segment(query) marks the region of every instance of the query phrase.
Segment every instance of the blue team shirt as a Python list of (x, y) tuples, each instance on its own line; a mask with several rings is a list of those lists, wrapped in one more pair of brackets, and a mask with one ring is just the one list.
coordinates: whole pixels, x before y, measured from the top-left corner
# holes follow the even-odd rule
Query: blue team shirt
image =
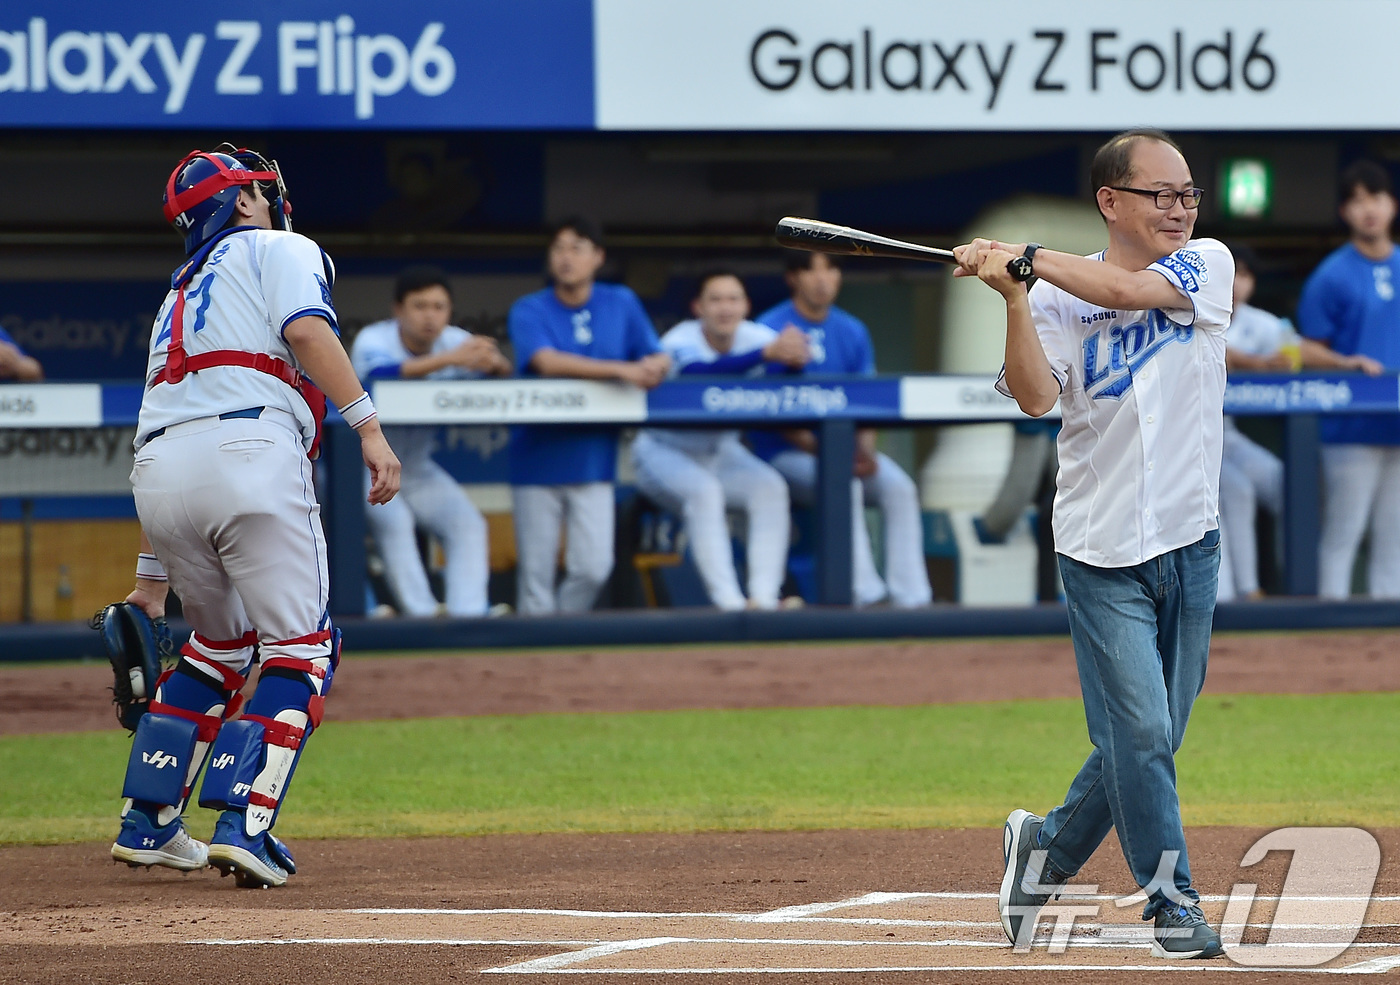
[[(1364, 354), (1377, 360), (1389, 369), (1400, 368), (1400, 252), (1394, 249), (1384, 261), (1372, 261), (1349, 243), (1330, 253), (1307, 280), (1298, 304), (1297, 319), (1302, 335), (1328, 344), (1335, 352), (1347, 355)], [(1320, 437), (1326, 443), (1400, 444), (1400, 416), (1388, 414), (1367, 415), (1322, 415), (1320, 425)]]
[[(528, 367), (533, 356), (543, 348), (603, 360), (633, 361), (660, 350), (657, 335), (637, 296), (626, 286), (594, 283), (588, 302), (576, 309), (565, 306), (550, 287), (518, 299), (509, 312), (508, 329), (515, 352), (517, 373), (526, 376), (537, 375)], [(617, 429), (543, 426), (513, 427), (510, 448), (511, 482), (518, 485), (555, 485), (614, 480), (616, 467)]]
[[(854, 375), (871, 376), (876, 373), (874, 353), (867, 328), (863, 322), (845, 310), (832, 306), (825, 320), (816, 323), (801, 315), (793, 301), (788, 300), (757, 316), (754, 320), (779, 332), (789, 325), (794, 325), (807, 335), (812, 359), (801, 372), (810, 375)], [(791, 450), (793, 446), (776, 432), (755, 430), (747, 436), (756, 455), (769, 461), (781, 451)], [(796, 372), (785, 368), (769, 366), (769, 373)]]
[(4, 329), (0, 327), (0, 341), (12, 345), (19, 350), (22, 355), (25, 354), (23, 350), (8, 332)]

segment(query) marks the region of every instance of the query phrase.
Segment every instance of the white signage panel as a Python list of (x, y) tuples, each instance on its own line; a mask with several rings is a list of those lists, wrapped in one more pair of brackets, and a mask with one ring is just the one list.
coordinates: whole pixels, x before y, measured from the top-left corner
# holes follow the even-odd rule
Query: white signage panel
[(1093, 0), (1023, 4), (959, 4), (921, 0), (720, 0), (684, 4), (639, 0), (595, 0), (597, 127), (640, 130), (882, 130), (1115, 130), (1138, 125), (1199, 130), (1396, 128), (1400, 118), (1392, 94), (1400, 90), (1400, 61), (1393, 53), (1400, 33), (1400, 4), (1389, 0), (1186, 0), (1171, 4)]
[(127, 426), (0, 429), (0, 496), (46, 496), (131, 495), (130, 473), (133, 469), (135, 428)]
[(491, 424), (641, 422), (647, 418), (646, 392), (626, 384), (576, 380), (543, 380), (526, 378), (509, 380), (415, 381), (379, 381), (373, 385), (373, 399), (382, 424)]
[(102, 390), (99, 384), (0, 384), (0, 428), (85, 427), (96, 427), (102, 424)]
[[(1029, 418), (1011, 398), (1005, 396), (995, 389), (995, 378), (988, 376), (939, 376), (911, 377), (900, 379), (900, 416), (906, 420), (929, 420), (944, 421), (967, 420), (1024, 420)], [(1045, 417), (1056, 419), (1060, 416), (1058, 403)]]

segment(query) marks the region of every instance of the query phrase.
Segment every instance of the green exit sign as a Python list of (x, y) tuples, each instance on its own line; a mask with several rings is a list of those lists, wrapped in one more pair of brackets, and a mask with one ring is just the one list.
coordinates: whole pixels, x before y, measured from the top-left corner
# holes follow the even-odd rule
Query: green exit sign
[(1270, 162), (1257, 158), (1235, 158), (1224, 161), (1222, 169), (1223, 212), (1226, 217), (1236, 219), (1260, 219), (1268, 216), (1271, 209), (1273, 193), (1273, 170)]

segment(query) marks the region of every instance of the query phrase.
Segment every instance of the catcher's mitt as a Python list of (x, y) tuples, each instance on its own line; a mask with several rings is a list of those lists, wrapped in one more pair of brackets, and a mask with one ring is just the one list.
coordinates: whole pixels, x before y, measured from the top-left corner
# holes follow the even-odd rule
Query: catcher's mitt
[(94, 616), (91, 626), (100, 632), (114, 672), (113, 700), (116, 706), (117, 717), (122, 726), (134, 732), (141, 717), (145, 714), (154, 695), (163, 660), (173, 656), (173, 645), (165, 619), (152, 620), (138, 607), (126, 601), (109, 605)]

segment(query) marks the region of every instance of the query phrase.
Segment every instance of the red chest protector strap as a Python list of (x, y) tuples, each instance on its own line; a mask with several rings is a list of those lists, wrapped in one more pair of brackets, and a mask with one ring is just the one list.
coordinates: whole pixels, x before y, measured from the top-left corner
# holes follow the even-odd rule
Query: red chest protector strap
[(187, 374), (214, 367), (233, 366), (248, 368), (273, 376), (299, 392), (312, 412), (316, 427), (315, 437), (307, 456), (313, 460), (319, 457), (323, 423), (326, 412), (326, 398), (323, 392), (290, 363), (265, 353), (251, 353), (238, 350), (215, 350), (188, 355), (183, 345), (183, 332), (186, 278), (178, 287), (172, 315), (171, 334), (166, 363), (152, 382), (151, 387), (164, 383), (180, 383)]

